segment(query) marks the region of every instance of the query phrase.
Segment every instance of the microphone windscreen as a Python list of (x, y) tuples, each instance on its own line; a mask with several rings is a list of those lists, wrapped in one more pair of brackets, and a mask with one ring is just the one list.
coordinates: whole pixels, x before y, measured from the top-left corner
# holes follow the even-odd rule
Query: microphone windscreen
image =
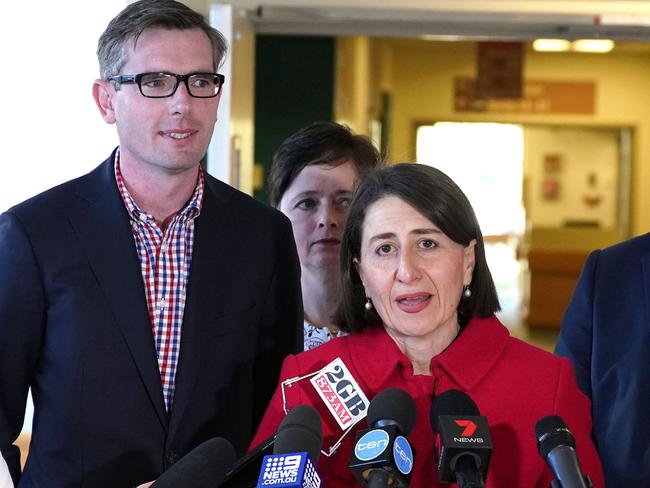
[(235, 462), (236, 456), (234, 448), (230, 442), (225, 439), (217, 437), (204, 442), (191, 451), (161, 475), (153, 484), (151, 488), (182, 488), (215, 487), (222, 481)]
[(438, 417), (442, 415), (477, 416), (480, 415), (478, 407), (472, 399), (464, 392), (460, 390), (448, 390), (433, 399), (430, 414), (430, 422), (434, 432), (437, 432)]
[(404, 436), (408, 436), (415, 425), (416, 417), (416, 407), (413, 398), (404, 390), (397, 388), (387, 388), (376, 395), (371, 401), (368, 408), (367, 421), (369, 426), (376, 427), (386, 420), (391, 421), (397, 424), (401, 430)]
[(307, 405), (298, 405), (289, 411), (278, 428), (274, 446), (273, 454), (280, 454), (300, 452), (306, 451), (315, 464), (319, 457), (323, 442), (323, 438), (321, 420), (320, 416), (314, 408)]
[(575, 440), (562, 418), (556, 415), (553, 415), (544, 417), (537, 422), (535, 426), (535, 432), (539, 453), (545, 460), (549, 452), (559, 445), (564, 445), (576, 449)]

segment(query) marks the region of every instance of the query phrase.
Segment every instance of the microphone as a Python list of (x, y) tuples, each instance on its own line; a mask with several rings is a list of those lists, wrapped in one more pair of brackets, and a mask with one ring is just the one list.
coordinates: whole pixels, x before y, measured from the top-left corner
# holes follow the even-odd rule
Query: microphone
[(235, 450), (231, 443), (223, 438), (217, 437), (208, 440), (198, 446), (184, 456), (169, 469), (162, 474), (151, 486), (151, 488), (202, 488), (218, 486), (234, 463), (236, 458)]
[(299, 405), (289, 411), (278, 428), (274, 445), (273, 454), (264, 456), (257, 484), (257, 488), (272, 486), (278, 488), (320, 488), (322, 484), (320, 477), (315, 469), (315, 465), (319, 457), (323, 442), (322, 426), (320, 416), (314, 408), (307, 405)]
[(436, 446), (438, 477), (439, 481), (445, 483), (457, 483), (460, 488), (479, 488), (484, 487), (492, 449), (492, 441), (486, 418), (480, 415), (478, 408), (472, 399), (465, 393), (459, 390), (447, 390), (434, 399), (431, 406), (430, 419), (432, 429), (436, 438)]
[(550, 484), (554, 488), (592, 488), (593, 484), (588, 476), (584, 476), (580, 468), (575, 448), (575, 440), (573, 435), (561, 418), (555, 414), (541, 418), (535, 425), (535, 429), (538, 451), (550, 468), (556, 479)]
[[(369, 402), (365, 395), (341, 358), (337, 357), (314, 375), (310, 382), (343, 432), (365, 417)], [(272, 455), (277, 433), (262, 442), (237, 462), (222, 484), (221, 488), (256, 488), (264, 456)]]
[(394, 388), (384, 389), (371, 400), (368, 408), (367, 421), (370, 428), (357, 432), (354, 447), (348, 466), (361, 485), (370, 488), (390, 487), (395, 488), (403, 488), (408, 487), (413, 466), (415, 453), (406, 438), (414, 427), (416, 416), (416, 406), (411, 396), (402, 389)]
[(238, 460), (219, 486), (221, 488), (255, 488), (257, 483), (264, 456), (272, 454), (277, 434), (277, 433), (263, 441), (252, 450), (245, 454), (242, 458)]

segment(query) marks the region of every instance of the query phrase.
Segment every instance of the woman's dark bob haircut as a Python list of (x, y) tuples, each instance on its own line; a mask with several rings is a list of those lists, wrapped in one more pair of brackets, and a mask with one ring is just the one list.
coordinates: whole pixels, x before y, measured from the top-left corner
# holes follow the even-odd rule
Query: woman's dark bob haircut
[(348, 331), (359, 332), (368, 327), (379, 327), (383, 323), (373, 307), (369, 312), (364, 309), (366, 297), (363, 285), (354, 265), (354, 259), (360, 260), (364, 221), (368, 209), (372, 204), (385, 197), (394, 196), (407, 203), (437, 226), (443, 233), (457, 243), (466, 246), (475, 238), (475, 262), (470, 288), (472, 293), (470, 298), (462, 297), (457, 309), (459, 322), (463, 327), (471, 317), (488, 317), (500, 310), (496, 289), (486, 261), (482, 234), (474, 212), (467, 198), (457, 185), (444, 173), (434, 168), (419, 164), (398, 164), (369, 173), (361, 182), (350, 205), (341, 243), (341, 263), (342, 297), (338, 318)]
[(350, 161), (354, 164), (360, 178), (378, 165), (380, 161), (380, 155), (369, 138), (361, 135), (354, 135), (348, 127), (334, 122), (316, 122), (299, 130), (290, 136), (283, 142), (274, 156), (269, 179), (269, 197), (271, 205), (277, 208), (284, 194), (299, 174), (306, 166), (322, 164), (334, 166)]

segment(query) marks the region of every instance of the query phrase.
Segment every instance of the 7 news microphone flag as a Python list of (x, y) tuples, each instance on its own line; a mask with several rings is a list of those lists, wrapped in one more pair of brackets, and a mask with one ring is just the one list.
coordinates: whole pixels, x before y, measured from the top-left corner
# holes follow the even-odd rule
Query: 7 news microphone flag
[(447, 390), (433, 400), (431, 408), (430, 421), (436, 440), (438, 479), (444, 483), (457, 483), (462, 488), (479, 488), (484, 487), (492, 449), (492, 441), (486, 418), (480, 415), (478, 408), (472, 399), (465, 393), (459, 390)]

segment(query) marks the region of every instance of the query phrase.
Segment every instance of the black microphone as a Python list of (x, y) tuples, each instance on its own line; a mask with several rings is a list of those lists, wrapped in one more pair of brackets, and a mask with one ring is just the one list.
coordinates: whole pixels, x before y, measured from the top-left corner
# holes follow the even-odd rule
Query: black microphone
[(560, 417), (556, 415), (551, 415), (540, 419), (535, 426), (538, 451), (550, 468), (555, 478), (551, 486), (555, 488), (590, 488), (594, 486), (589, 477), (583, 474), (578, 461), (574, 436)]
[(462, 488), (477, 488), (484, 487), (492, 449), (492, 441), (486, 418), (480, 415), (478, 408), (472, 399), (465, 393), (459, 390), (448, 390), (432, 400), (430, 418), (431, 426), (436, 438), (436, 447), (438, 478), (441, 483), (456, 483)]
[[(262, 467), (263, 458), (274, 453), (278, 434), (288, 428), (292, 432), (293, 426), (298, 425), (298, 428), (305, 428), (305, 424), (310, 425), (312, 429), (319, 430), (322, 438), (322, 428), (320, 424), (320, 418), (315, 410), (302, 404), (289, 412), (296, 410), (293, 414), (289, 413), (283, 420), (280, 425), (277, 432), (263, 441), (236, 462), (233, 468), (227, 475), (220, 486), (220, 488), (256, 488)], [(303, 406), (314, 411), (310, 413), (305, 412)], [(314, 456), (314, 461), (317, 460), (320, 450)], [(281, 444), (284, 442), (281, 435)]]
[(413, 467), (415, 454), (406, 438), (413, 428), (416, 420), (416, 407), (414, 401), (410, 395), (402, 389), (394, 388), (384, 389), (371, 400), (368, 408), (367, 421), (370, 428), (357, 432), (354, 448), (349, 461), (349, 466), (354, 476), (362, 486), (373, 488), (387, 487), (398, 488), (408, 487)]
[(281, 454), (302, 451), (306, 451), (314, 462), (318, 460), (323, 443), (323, 439), (321, 419), (316, 409), (308, 405), (298, 405), (289, 411), (278, 428), (273, 451), (274, 454)]
[(299, 405), (289, 411), (278, 428), (274, 444), (273, 454), (264, 456), (256, 487), (294, 488), (301, 487), (317, 488), (321, 487), (321, 479), (316, 470), (315, 466), (320, 454), (323, 442), (322, 426), (320, 416), (314, 408), (307, 405)]
[(226, 476), (223, 481), (219, 486), (221, 488), (252, 488), (256, 487), (264, 456), (272, 454), (277, 434), (277, 432), (263, 441), (237, 461), (230, 472)]
[(204, 442), (192, 450), (166, 471), (152, 484), (150, 488), (202, 488), (217, 487), (235, 462), (236, 457), (235, 450), (231, 443), (223, 438), (216, 437)]

